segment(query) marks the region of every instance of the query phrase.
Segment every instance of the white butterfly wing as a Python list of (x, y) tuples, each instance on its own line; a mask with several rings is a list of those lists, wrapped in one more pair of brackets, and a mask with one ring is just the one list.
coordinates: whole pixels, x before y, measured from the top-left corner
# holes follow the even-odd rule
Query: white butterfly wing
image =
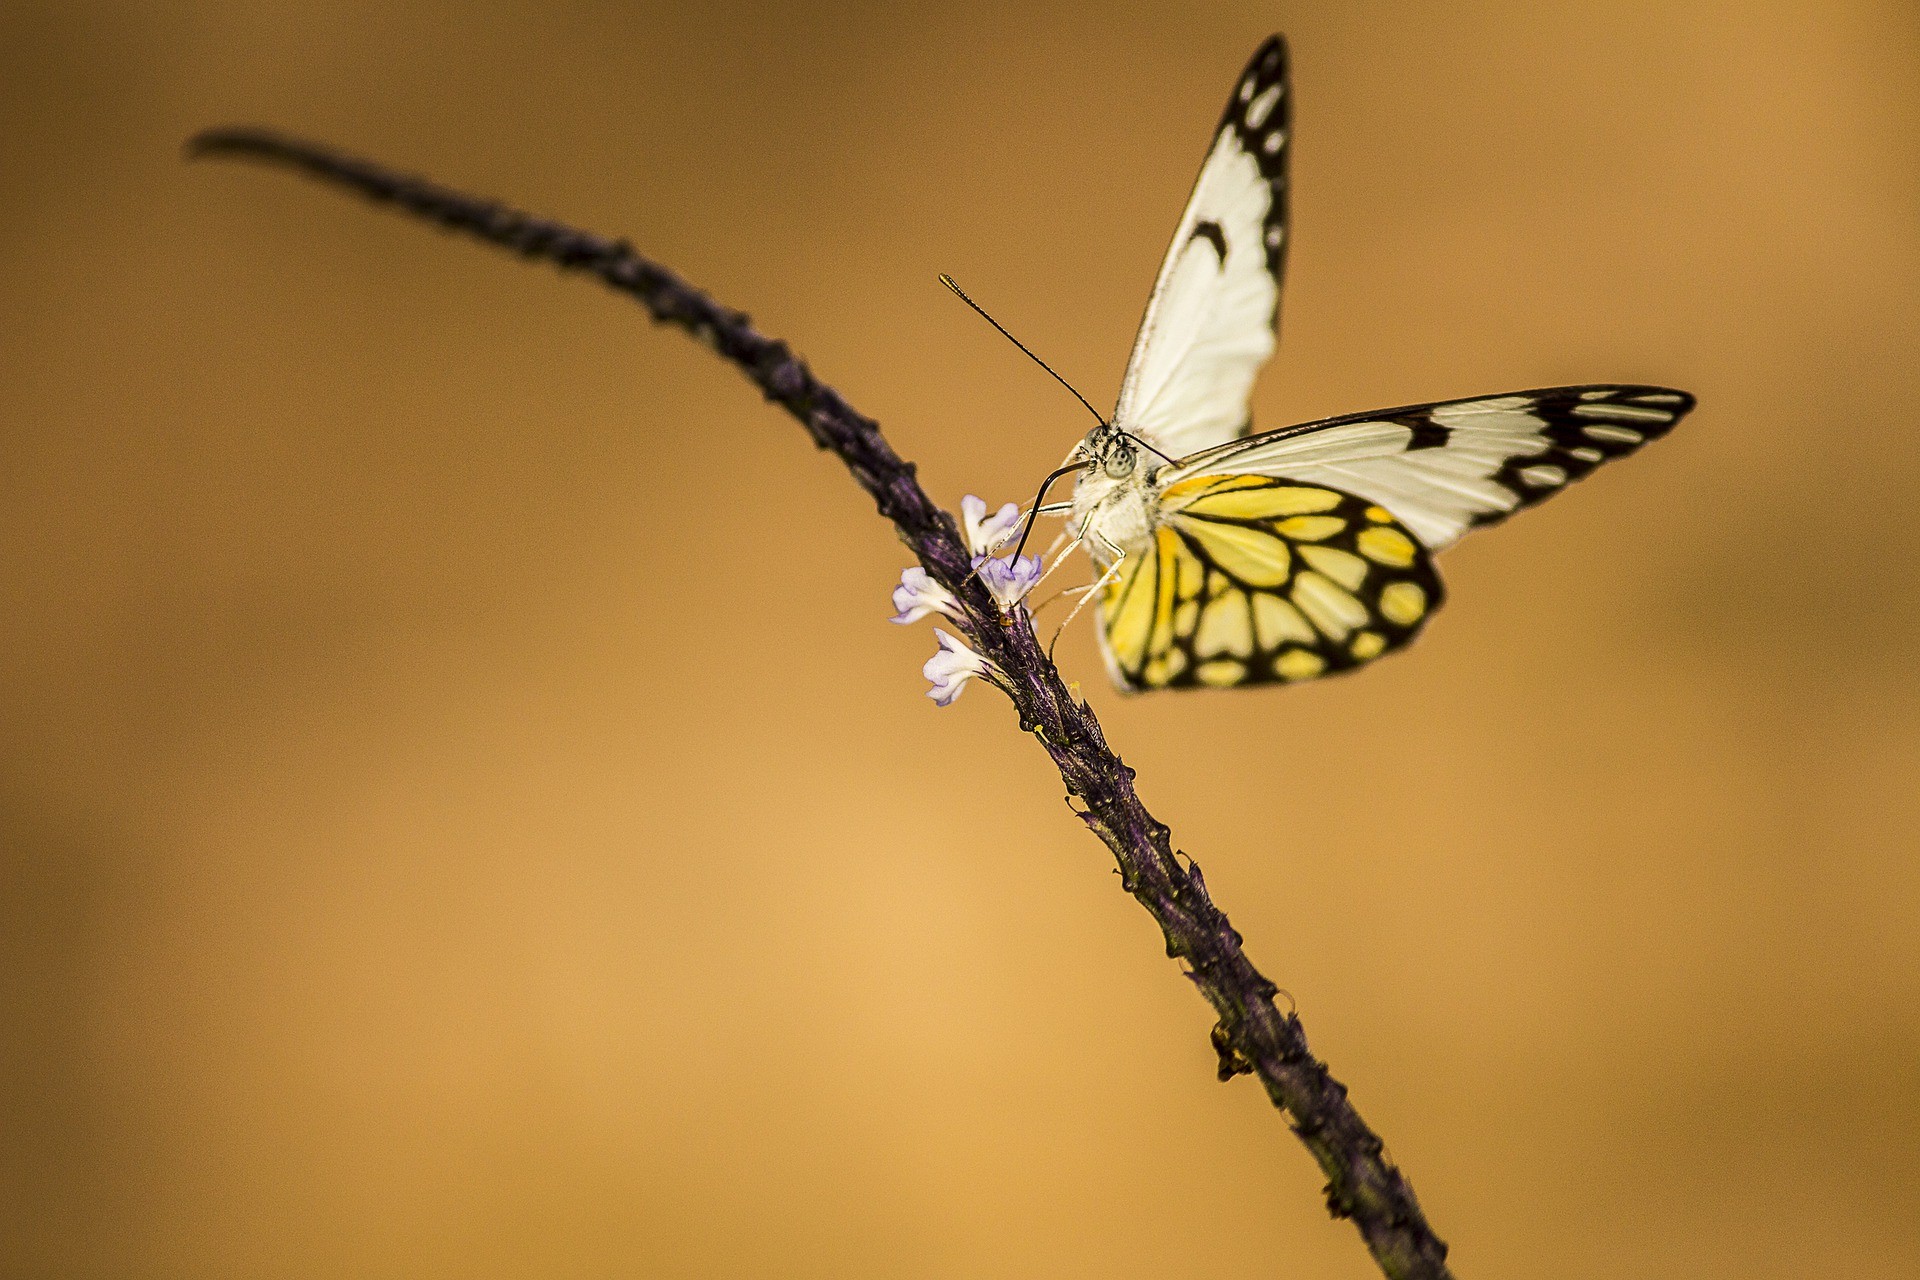
[(1355, 494), (1388, 510), (1432, 552), (1449, 545), (1470, 528), (1496, 521), (1546, 499), (1601, 465), (1667, 433), (1695, 404), (1690, 394), (1656, 386), (1606, 385), (1553, 388), (1348, 415), (1235, 440), (1181, 460), (1160, 477), (1167, 483), (1208, 474), (1282, 477)]
[(1274, 349), (1286, 236), (1286, 190), (1290, 112), (1287, 49), (1282, 38), (1274, 35), (1256, 52), (1236, 87), (1156, 281), (1128, 365), (1113, 419), (1116, 426), (1142, 437), (1166, 453), (1177, 457), (1236, 439), (1247, 429), (1252, 383)]

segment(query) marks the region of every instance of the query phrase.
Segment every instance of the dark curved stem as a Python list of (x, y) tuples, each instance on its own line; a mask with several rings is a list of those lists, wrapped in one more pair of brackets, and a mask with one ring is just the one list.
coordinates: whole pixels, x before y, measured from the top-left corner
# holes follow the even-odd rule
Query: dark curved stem
[(1024, 729), (1034, 734), (1057, 766), (1076, 812), (1113, 852), (1125, 887), (1161, 925), (1169, 956), (1185, 962), (1188, 976), (1219, 1014), (1213, 1033), (1222, 1078), (1255, 1074), (1325, 1173), (1329, 1211), (1353, 1221), (1383, 1273), (1396, 1279), (1447, 1277), (1446, 1247), (1427, 1223), (1408, 1184), (1348, 1099), (1346, 1090), (1311, 1053), (1298, 1017), (1274, 1006), (1276, 987), (1251, 964), (1226, 916), (1210, 899), (1198, 865), (1173, 851), (1168, 828), (1153, 818), (1135, 793), (1133, 772), (1109, 749), (1091, 709), (1071, 694), (1028, 625), (1006, 625), (975, 575), (954, 520), (918, 484), (913, 464), (898, 458), (876, 425), (815, 377), (784, 343), (759, 333), (744, 315), (725, 307), (626, 245), (287, 137), (255, 129), (223, 129), (201, 134), (188, 145), (189, 156), (230, 155), (282, 164), (528, 256), (586, 272), (639, 300), (656, 320), (672, 323), (710, 345), (802, 424), (817, 445), (838, 455), (928, 572), (963, 602), (965, 627), (975, 648), (999, 667)]

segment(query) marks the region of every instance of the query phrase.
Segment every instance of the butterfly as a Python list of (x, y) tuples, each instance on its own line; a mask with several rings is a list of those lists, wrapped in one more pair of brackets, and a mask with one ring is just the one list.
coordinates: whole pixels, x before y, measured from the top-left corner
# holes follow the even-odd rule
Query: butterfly
[(1603, 384), (1552, 388), (1386, 409), (1251, 433), (1249, 400), (1256, 376), (1274, 350), (1287, 240), (1287, 173), (1291, 111), (1287, 47), (1276, 35), (1261, 46), (1237, 82), (1150, 295), (1113, 414), (1079, 442), (1055, 476), (1078, 474), (1071, 503), (1034, 506), (1034, 513), (1066, 516), (1071, 538), (1095, 563), (1102, 654), (1113, 679), (1125, 691), (1295, 682), (1351, 669), (1408, 645), (1445, 598), (1432, 558), (1473, 527), (1498, 522), (1669, 431), (1695, 404), (1687, 393), (1656, 386)]

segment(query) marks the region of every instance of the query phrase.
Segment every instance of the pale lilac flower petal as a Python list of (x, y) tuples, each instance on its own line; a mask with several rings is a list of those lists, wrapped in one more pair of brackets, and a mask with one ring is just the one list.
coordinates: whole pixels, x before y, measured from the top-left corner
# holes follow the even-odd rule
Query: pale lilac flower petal
[(1042, 560), (1038, 554), (1013, 558), (995, 558), (976, 556), (972, 562), (972, 566), (1003, 612), (1010, 610), (1021, 602), (1042, 577)]
[(893, 590), (892, 599), (896, 612), (889, 620), (901, 624), (908, 624), (934, 613), (957, 619), (959, 614), (959, 602), (953, 595), (931, 577), (923, 567), (913, 566), (903, 571), (900, 585)]
[(987, 503), (976, 496), (970, 494), (963, 497), (961, 505), (965, 535), (971, 552), (976, 555), (988, 555), (998, 550), (1020, 524), (1020, 516), (1017, 503), (1006, 503), (990, 517), (987, 513)]
[(976, 677), (990, 675), (991, 665), (963, 641), (936, 627), (935, 632), (940, 649), (923, 666), (923, 673), (932, 685), (927, 694), (938, 706), (947, 707), (956, 699), (970, 680)]

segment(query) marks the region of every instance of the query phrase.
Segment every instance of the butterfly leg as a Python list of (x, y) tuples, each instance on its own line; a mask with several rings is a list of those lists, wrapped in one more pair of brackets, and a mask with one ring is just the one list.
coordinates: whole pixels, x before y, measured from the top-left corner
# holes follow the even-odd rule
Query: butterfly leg
[(1122, 549), (1097, 533), (1091, 533), (1114, 558), (1107, 570), (1092, 584), (1084, 589), (1083, 595), (1057, 630), (1048, 645), (1049, 659), (1062, 633), (1084, 608), (1089, 600), (1095, 598), (1106, 585), (1117, 576), (1127, 558), (1127, 553)]
[[(1071, 531), (1064, 529), (1049, 546), (1044, 557), (1049, 562), (1030, 590), (1029, 595), (1046, 581), (1072, 551), (1083, 542), (1091, 525), (1091, 515), (1079, 529)], [(1039, 508), (1035, 514), (1052, 514), (1047, 508)], [(1071, 510), (1071, 504), (1060, 504), (1060, 510)], [(1064, 550), (1060, 545), (1066, 540)], [(1066, 541), (1071, 533), (1071, 541)]]
[[(1091, 515), (1078, 529), (1063, 529), (1049, 546), (1044, 557), (1049, 562), (1034, 586), (1035, 590), (1049, 578), (1071, 552), (1082, 544), (1091, 525)], [(1066, 588), (1033, 607), (1032, 611), (1036, 614), (1063, 596), (1088, 589), (1083, 586)], [(1068, 509), (1068, 504), (1059, 504), (1062, 511)]]

